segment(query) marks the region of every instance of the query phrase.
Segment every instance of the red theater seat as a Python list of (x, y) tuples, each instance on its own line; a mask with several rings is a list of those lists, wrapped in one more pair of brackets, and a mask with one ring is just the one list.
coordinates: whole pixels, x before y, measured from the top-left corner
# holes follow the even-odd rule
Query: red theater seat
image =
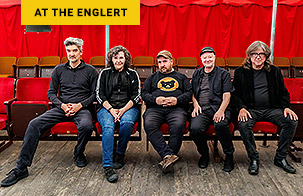
[(51, 128), (51, 134), (78, 134), (78, 131), (76, 126), (75, 123), (71, 122), (62, 122), (55, 125), (55, 126)]
[[(15, 79), (13, 78), (0, 78), (0, 130), (4, 129), (5, 127), (7, 130), (7, 123), (6, 107), (4, 104), (4, 102), (10, 100), (14, 98), (14, 87)], [(12, 144), (12, 141), (10, 137), (9, 140), (10, 141), (4, 141), (0, 143), (0, 152), (2, 151), (10, 145)]]
[(253, 130), (254, 133), (265, 133), (276, 134), (277, 132), (277, 128), (279, 128), (275, 125), (269, 122), (261, 121), (259, 122), (258, 122), (254, 125)]
[(23, 137), (25, 133), (29, 121), (36, 117), (40, 115), (49, 109), (49, 102), (47, 94), (50, 82), (50, 78), (21, 78), (17, 81), (16, 88), (16, 99), (8, 104), (9, 110), (9, 116), (11, 117), (10, 122), (10, 131), (14, 136), (19, 137)]

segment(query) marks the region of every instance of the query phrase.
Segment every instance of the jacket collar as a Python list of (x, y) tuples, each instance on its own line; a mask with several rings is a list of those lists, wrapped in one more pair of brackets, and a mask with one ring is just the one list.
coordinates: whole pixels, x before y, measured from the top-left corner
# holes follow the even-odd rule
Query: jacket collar
[(83, 60), (79, 60), (81, 61), (79, 65), (75, 68), (72, 68), (69, 63), (69, 60), (66, 64), (65, 62), (65, 65), (67, 68), (72, 70), (73, 69), (80, 69), (84, 67), (85, 65), (84, 61)]

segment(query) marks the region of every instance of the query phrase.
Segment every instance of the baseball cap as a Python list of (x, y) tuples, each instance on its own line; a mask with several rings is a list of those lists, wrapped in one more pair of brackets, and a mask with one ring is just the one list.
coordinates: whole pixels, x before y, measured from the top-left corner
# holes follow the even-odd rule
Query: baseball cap
[(207, 52), (211, 52), (215, 54), (215, 50), (214, 52), (213, 48), (209, 47), (205, 47), (201, 50), (200, 55), (200, 57), (203, 53)]
[(168, 59), (172, 59), (172, 55), (169, 51), (165, 50), (163, 50), (159, 52), (156, 58), (159, 58), (161, 56), (167, 59), (170, 58)]

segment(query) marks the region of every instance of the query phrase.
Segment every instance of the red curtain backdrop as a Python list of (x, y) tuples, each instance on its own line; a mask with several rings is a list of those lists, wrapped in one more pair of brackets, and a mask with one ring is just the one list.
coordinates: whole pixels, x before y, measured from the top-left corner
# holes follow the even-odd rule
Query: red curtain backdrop
[[(110, 46), (122, 45), (129, 49), (133, 57), (138, 56), (151, 56), (155, 57), (159, 51), (165, 49), (171, 51), (174, 57), (189, 56), (196, 57), (199, 61), (199, 53), (201, 48), (205, 46), (210, 46), (215, 49), (217, 56), (225, 58), (228, 57), (240, 56), (244, 57), (246, 48), (255, 40), (260, 40), (270, 45), (270, 37), (272, 10), (272, 1), (253, 1), (219, 0), (215, 1), (207, 0), (186, 1), (152, 0), (154, 1), (141, 0), (141, 25), (137, 26), (110, 26)], [(65, 56), (65, 51), (63, 43), (64, 39), (68, 37), (81, 37), (84, 41), (84, 49), (83, 58), (87, 63), (92, 56), (104, 55), (105, 51), (105, 26), (51, 26), (52, 29), (50, 33), (31, 33), (25, 32), (25, 26), (21, 26), (21, 9), (20, 5), (7, 6), (2, 6), (0, 1), (0, 56), (35, 56), (39, 57), (52, 55), (61, 56)], [(274, 56), (282, 56), (290, 58), (296, 56), (303, 56), (303, 40), (302, 36), (303, 30), (303, 2), (296, 0), (278, 0), (278, 6)]]

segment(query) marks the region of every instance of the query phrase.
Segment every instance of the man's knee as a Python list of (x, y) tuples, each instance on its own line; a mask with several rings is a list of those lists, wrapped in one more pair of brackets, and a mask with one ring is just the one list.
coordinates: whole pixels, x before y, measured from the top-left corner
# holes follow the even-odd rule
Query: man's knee
[(284, 124), (288, 126), (288, 128), (289, 126), (291, 130), (295, 131), (297, 127), (298, 123), (298, 121), (291, 120), (288, 116), (286, 119), (285, 117), (285, 121)]
[(93, 124), (91, 119), (84, 119), (86, 120), (82, 120), (78, 123), (77, 128), (79, 132), (92, 132), (93, 128)]
[(227, 127), (228, 127), (228, 121), (226, 120), (224, 120), (217, 123), (214, 123), (214, 126), (215, 130), (219, 130), (224, 129)]

